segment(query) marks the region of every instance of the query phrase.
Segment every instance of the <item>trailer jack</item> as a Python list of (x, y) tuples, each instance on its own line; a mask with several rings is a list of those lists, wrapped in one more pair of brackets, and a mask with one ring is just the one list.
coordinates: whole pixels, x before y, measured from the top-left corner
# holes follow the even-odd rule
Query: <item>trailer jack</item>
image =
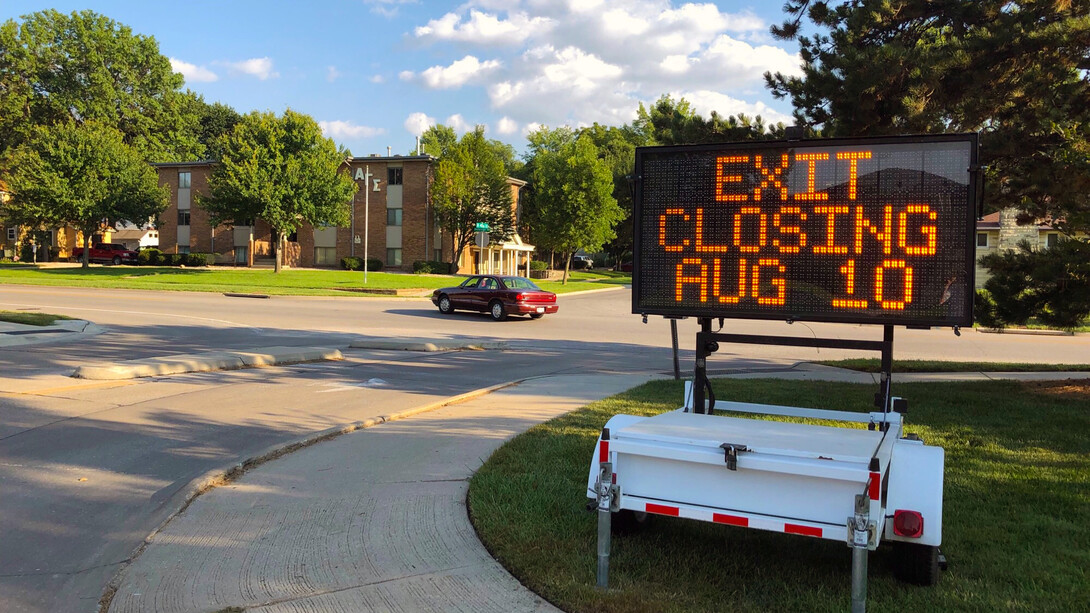
[(870, 501), (868, 497), (863, 495), (856, 495), (855, 500), (855, 514), (847, 519), (849, 541), (849, 545), (852, 549), (851, 613), (866, 613), (866, 601), (868, 566), (869, 545), (876, 531), (876, 527), (869, 519), (869, 511)]

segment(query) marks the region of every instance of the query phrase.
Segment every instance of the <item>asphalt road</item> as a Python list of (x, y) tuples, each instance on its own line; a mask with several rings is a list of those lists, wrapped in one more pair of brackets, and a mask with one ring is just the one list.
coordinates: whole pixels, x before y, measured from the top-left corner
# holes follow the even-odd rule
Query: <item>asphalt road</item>
[[(560, 297), (560, 312), (535, 321), (518, 317), (499, 324), (482, 315), (462, 313), (444, 317), (425, 299), (321, 298), (233, 299), (216, 294), (3, 286), (0, 290), (0, 309), (36, 309), (87, 319), (106, 327), (106, 332), (74, 344), (55, 343), (0, 351), (0, 582), (0, 609), (16, 611), (94, 611), (103, 586), (146, 536), (180, 505), (187, 482), (207, 471), (244, 458), (268, 446), (334, 425), (421, 405), (462, 392), (529, 376), (566, 372), (663, 372), (672, 369), (669, 327), (660, 317), (645, 323), (630, 313), (630, 293), (626, 290)], [(345, 361), (279, 368), (177, 376), (118, 383), (88, 383), (66, 377), (77, 364), (208, 350), (279, 345), (347, 346), (352, 339), (390, 337), (506, 339), (510, 350), (427, 354), (352, 350)], [(948, 330), (897, 330), (896, 357), (1090, 363), (1087, 337), (1049, 337), (982, 334), (969, 329), (957, 338)], [(806, 360), (858, 355), (852, 352), (760, 346), (725, 346), (709, 364), (712, 369), (760, 368)], [(882, 334), (877, 327), (728, 321), (727, 330), (769, 334), (876, 339)], [(691, 369), (694, 321), (679, 324), (685, 370)]]

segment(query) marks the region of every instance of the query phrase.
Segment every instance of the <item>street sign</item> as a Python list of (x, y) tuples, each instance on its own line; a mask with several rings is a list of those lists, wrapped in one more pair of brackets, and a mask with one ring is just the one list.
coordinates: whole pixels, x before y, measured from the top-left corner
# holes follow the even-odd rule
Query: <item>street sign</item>
[(633, 312), (674, 316), (723, 317), (931, 326), (969, 325), (972, 321), (977, 175), (977, 139), (972, 134), (862, 139), (834, 139), (637, 148)]
[(490, 232), (490, 227), (489, 223), (485, 222), (477, 222), (475, 225), (475, 232)]
[(476, 244), (479, 248), (483, 249), (488, 246), (489, 242), (489, 233), (486, 231), (480, 231), (476, 233)]

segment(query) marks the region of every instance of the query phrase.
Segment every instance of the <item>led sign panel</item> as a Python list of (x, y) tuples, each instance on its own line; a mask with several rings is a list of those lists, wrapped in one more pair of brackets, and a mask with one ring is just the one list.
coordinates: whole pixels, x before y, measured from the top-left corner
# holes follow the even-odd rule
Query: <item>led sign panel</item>
[(843, 139), (639, 148), (636, 154), (636, 177), (633, 312), (650, 314), (942, 326), (971, 325), (974, 281), (974, 240), (977, 183), (970, 169), (976, 164), (977, 143), (975, 134), (849, 140)]

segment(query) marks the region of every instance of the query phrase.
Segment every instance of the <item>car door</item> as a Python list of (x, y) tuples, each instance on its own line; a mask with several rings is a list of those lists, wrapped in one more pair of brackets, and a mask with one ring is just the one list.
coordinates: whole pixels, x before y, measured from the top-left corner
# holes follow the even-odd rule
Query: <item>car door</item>
[(475, 309), (475, 291), (480, 281), (480, 277), (471, 277), (458, 286), (459, 287), (447, 295), (455, 308), (466, 309)]
[(483, 277), (478, 289), (475, 293), (476, 308), (481, 311), (487, 311), (491, 302), (498, 294), (500, 287), (498, 280), (493, 277)]

